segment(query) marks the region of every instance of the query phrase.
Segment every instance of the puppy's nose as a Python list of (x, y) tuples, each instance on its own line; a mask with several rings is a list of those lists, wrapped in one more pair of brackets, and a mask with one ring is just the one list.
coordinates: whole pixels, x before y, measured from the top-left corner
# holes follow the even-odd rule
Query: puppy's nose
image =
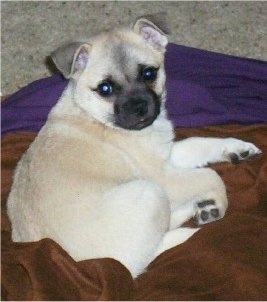
[(147, 114), (148, 112), (148, 103), (146, 100), (140, 99), (130, 99), (130, 100), (123, 104), (122, 107), (124, 111), (130, 114), (134, 114), (138, 116), (143, 116)]

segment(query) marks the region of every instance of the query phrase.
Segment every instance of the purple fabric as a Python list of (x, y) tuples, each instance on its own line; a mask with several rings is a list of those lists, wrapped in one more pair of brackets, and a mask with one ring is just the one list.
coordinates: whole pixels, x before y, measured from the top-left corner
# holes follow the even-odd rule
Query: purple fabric
[[(169, 43), (166, 54), (167, 90), (167, 101), (166, 105), (170, 118), (175, 126), (186, 127), (193, 127), (218, 124), (235, 123), (250, 124), (267, 122), (267, 63), (263, 61), (236, 57)], [(67, 83), (59, 74), (36, 81), (21, 89), (2, 102), (2, 111), (1, 127), (2, 133), (19, 130), (38, 131), (46, 121), (47, 115), (51, 108), (58, 100)]]
[(168, 49), (166, 57), (167, 87), (167, 107), (169, 115), (175, 126), (190, 127), (219, 124), (234, 123), (250, 124), (253, 123), (267, 123), (267, 62), (251, 59), (242, 58), (218, 53), (171, 44)]
[(52, 106), (57, 102), (67, 83), (67, 81), (60, 75), (54, 75), (54, 76), (38, 80), (21, 89), (3, 101), (1, 111), (1, 128), (2, 134), (7, 132), (20, 130), (29, 131), (39, 131), (45, 122), (48, 114)]

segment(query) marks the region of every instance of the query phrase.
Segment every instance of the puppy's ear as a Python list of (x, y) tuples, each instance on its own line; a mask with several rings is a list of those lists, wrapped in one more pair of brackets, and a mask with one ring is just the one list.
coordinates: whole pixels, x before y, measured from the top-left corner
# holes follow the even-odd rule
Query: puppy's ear
[(166, 23), (166, 13), (157, 13), (159, 14), (151, 15), (146, 15), (139, 18), (137, 20), (134, 25), (133, 30), (144, 38), (144, 40), (154, 47), (164, 52), (166, 47), (168, 43), (167, 35), (169, 34), (169, 30)]
[(58, 69), (63, 75), (66, 78), (71, 78), (74, 73), (79, 70), (83, 70), (88, 62), (90, 50), (91, 50), (91, 45), (83, 42), (73, 42), (58, 48), (53, 53), (52, 51), (51, 57), (54, 63)]

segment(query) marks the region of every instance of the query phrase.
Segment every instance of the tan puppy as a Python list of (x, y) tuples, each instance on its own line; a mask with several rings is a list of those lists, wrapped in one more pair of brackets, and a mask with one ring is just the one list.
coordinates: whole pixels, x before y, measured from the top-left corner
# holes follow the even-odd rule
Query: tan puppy
[(244, 159), (260, 152), (254, 145), (231, 138), (226, 139), (210, 138), (194, 138), (174, 143), (172, 127), (164, 108), (165, 90), (164, 54), (167, 43), (163, 22), (153, 15), (139, 18), (132, 29), (116, 29), (94, 37), (86, 42), (76, 42), (60, 48), (51, 55), (57, 66), (70, 81), (62, 96), (49, 115), (48, 120), (18, 164), (8, 202), (8, 212), (12, 225), (12, 236), (14, 241), (35, 241), (48, 237), (56, 241), (76, 260), (105, 257), (115, 258), (127, 267), (134, 277), (141, 273), (148, 264), (161, 252), (186, 240), (199, 229), (179, 228), (183, 222), (194, 216), (199, 225), (224, 217), (227, 206), (227, 200), (225, 186), (217, 173), (209, 168), (197, 168), (216, 161), (230, 161), (232, 156)]

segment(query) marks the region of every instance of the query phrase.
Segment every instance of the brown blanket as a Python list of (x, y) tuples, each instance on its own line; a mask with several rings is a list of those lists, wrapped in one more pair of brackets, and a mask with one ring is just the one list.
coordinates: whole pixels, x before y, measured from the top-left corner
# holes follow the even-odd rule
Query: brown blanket
[(76, 262), (58, 245), (50, 239), (46, 239), (33, 243), (12, 243), (10, 236), (10, 225), (6, 213), (6, 200), (9, 190), (15, 165), (22, 153), (37, 134), (21, 132), (5, 135), (2, 140), (2, 300), (9, 300), (267, 300), (267, 125), (255, 125), (245, 126), (232, 125), (228, 126), (216, 126), (191, 129), (177, 129), (177, 139), (195, 135), (202, 136), (216, 136), (220, 137), (231, 136), (253, 142), (262, 150), (263, 154), (247, 162), (243, 162), (237, 165), (226, 163), (212, 165), (222, 177), (226, 183), (230, 204), (227, 214), (223, 219), (205, 226), (186, 242), (163, 253), (148, 266), (147, 271), (134, 280), (125, 267), (113, 259), (99, 259)]

